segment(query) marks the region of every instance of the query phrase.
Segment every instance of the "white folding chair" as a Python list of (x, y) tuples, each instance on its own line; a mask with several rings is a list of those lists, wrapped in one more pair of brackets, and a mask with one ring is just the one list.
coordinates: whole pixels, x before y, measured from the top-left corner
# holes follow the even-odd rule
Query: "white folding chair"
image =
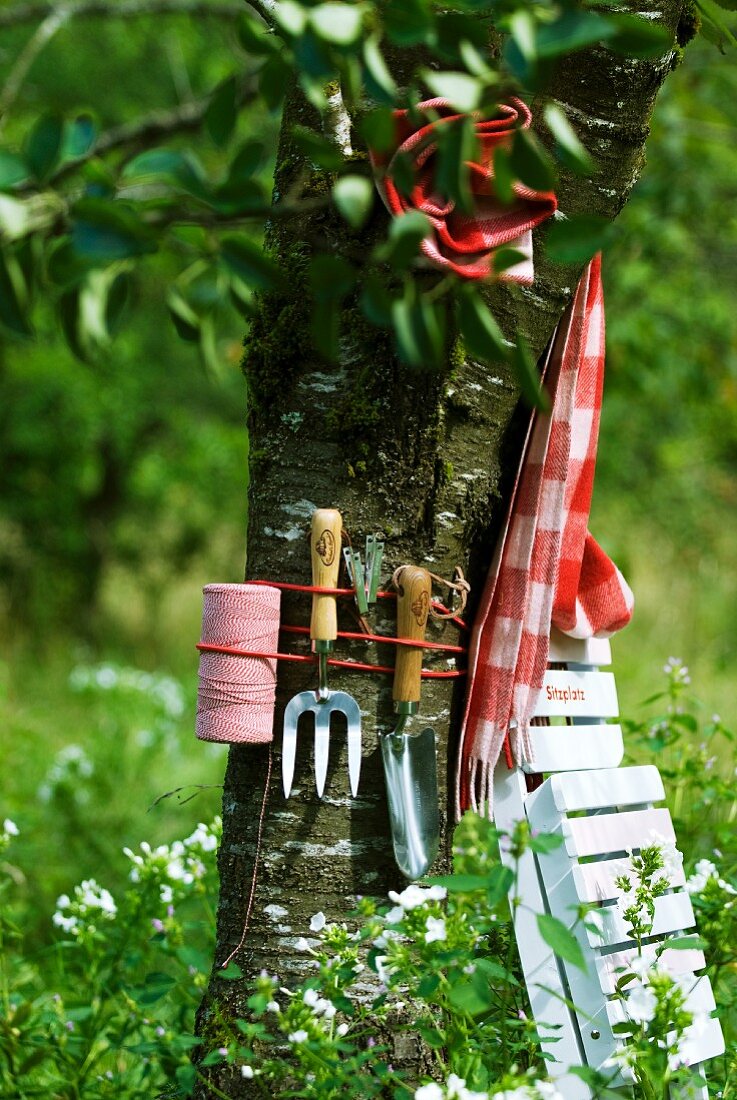
[[(510, 770), (502, 757), (494, 775), (494, 820), (500, 829), (509, 830), (525, 816), (534, 831), (562, 834), (564, 845), (546, 854), (525, 853), (518, 868), (515, 932), (531, 1005), (544, 1051), (555, 1060), (547, 1063), (567, 1100), (591, 1100), (593, 1093), (585, 1082), (567, 1071), (571, 1065), (601, 1069), (623, 1042), (611, 1029), (626, 1018), (622, 1001), (614, 995), (618, 974), (637, 949), (614, 903), (619, 893), (613, 880), (622, 872), (627, 850), (653, 843), (656, 835), (666, 841), (676, 841), (668, 809), (652, 807), (665, 797), (661, 779), (656, 766), (620, 767), (624, 745), (620, 726), (607, 722), (619, 714), (613, 673), (599, 670), (612, 662), (608, 640), (575, 641), (555, 631), (551, 639), (549, 666), (530, 734), (535, 757), (528, 763)], [(660, 942), (694, 927), (694, 915), (681, 868), (669, 876), (670, 891), (656, 899), (654, 924), (644, 952), (653, 957)], [(712, 1018), (698, 1038), (686, 1038), (678, 1053), (693, 1070), (694, 1096), (707, 1100), (707, 1092), (699, 1064), (725, 1051), (720, 1021)], [(715, 1006), (709, 978), (696, 974), (706, 966), (700, 949), (666, 950), (670, 969), (694, 975), (687, 1004), (693, 1010), (712, 1012)], [(573, 930), (587, 961), (587, 973), (555, 956), (539, 934), (536, 915), (549, 912)], [(598, 903), (599, 934), (588, 930), (576, 916), (581, 903)], [(535, 790), (528, 790), (531, 774), (549, 776)], [(511, 855), (503, 852), (501, 857), (511, 864)], [(626, 1085), (621, 1075), (613, 1085)]]

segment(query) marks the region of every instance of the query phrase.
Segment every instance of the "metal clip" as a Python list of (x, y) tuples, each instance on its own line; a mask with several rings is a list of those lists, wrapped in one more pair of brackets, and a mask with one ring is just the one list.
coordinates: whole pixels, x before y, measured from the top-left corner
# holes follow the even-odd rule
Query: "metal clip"
[(369, 604), (375, 604), (377, 597), (378, 589), (380, 584), (381, 568), (384, 551), (384, 542), (376, 538), (376, 536), (371, 535), (366, 538), (366, 575), (368, 579), (367, 590), (367, 599)]
[(352, 547), (346, 546), (343, 550), (344, 559), (351, 584), (354, 588), (357, 607), (360, 615), (366, 615), (368, 611), (364, 570), (361, 560), (360, 553), (353, 551)]

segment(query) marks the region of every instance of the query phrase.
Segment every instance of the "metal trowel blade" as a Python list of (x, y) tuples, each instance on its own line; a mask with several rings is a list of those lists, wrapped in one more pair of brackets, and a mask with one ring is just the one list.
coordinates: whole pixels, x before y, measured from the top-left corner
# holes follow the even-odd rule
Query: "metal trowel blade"
[(380, 738), (394, 852), (397, 865), (408, 880), (413, 881), (425, 874), (437, 856), (439, 845), (439, 802), (435, 737), (434, 730), (428, 727), (414, 736), (402, 733), (386, 735)]

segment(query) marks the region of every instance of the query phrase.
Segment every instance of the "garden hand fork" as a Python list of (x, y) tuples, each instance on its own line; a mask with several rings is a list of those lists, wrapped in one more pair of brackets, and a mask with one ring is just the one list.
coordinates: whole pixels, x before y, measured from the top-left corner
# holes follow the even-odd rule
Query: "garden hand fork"
[[(313, 594), (310, 632), (313, 651), (318, 657), (319, 670), (317, 691), (304, 691), (294, 696), (285, 708), (282, 753), (282, 775), (285, 798), (290, 795), (294, 771), (298, 720), (303, 713), (310, 712), (314, 714), (314, 763), (317, 794), (322, 798), (328, 765), (331, 715), (342, 712), (347, 719), (349, 776), (352, 795), (357, 793), (361, 761), (361, 741), (360, 712), (356, 700), (346, 692), (329, 690), (327, 679), (328, 657), (337, 636), (337, 609), (335, 596), (316, 592)], [(336, 588), (339, 573), (342, 520), (340, 513), (333, 509), (318, 509), (312, 515), (310, 543), (313, 587)]]

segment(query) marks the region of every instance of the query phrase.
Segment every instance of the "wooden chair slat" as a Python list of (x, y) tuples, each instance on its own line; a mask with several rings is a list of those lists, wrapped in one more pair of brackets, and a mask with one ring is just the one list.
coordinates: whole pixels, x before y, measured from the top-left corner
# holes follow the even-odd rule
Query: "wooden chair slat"
[(619, 712), (614, 674), (608, 672), (581, 670), (548, 670), (545, 675), (534, 717), (615, 718)]
[[(660, 801), (666, 796), (657, 767), (650, 765), (611, 769), (598, 769), (570, 774), (553, 775), (550, 779), (555, 805), (559, 810), (567, 812), (629, 806)], [(605, 726), (601, 729), (607, 730), (612, 727)]]
[[(613, 860), (602, 860), (584, 864), (574, 863), (572, 870), (577, 894), (580, 901), (587, 902), (604, 902), (616, 900), (621, 892), (614, 881), (622, 874), (631, 874), (628, 857), (621, 857)], [(682, 867), (670, 873), (660, 872), (658, 877), (666, 877), (671, 888), (684, 888), (686, 879)]]
[(674, 843), (675, 836), (669, 811), (663, 808), (657, 808), (609, 814), (599, 814), (574, 819), (566, 818), (561, 824), (567, 852), (572, 856), (586, 857), (637, 849), (642, 845), (657, 842)]
[[(597, 954), (596, 963), (601, 988), (603, 993), (608, 996), (614, 993), (617, 981), (628, 970), (631, 963), (637, 956), (637, 949), (633, 948), (604, 954)], [(706, 964), (704, 953), (700, 950), (695, 948), (682, 950), (665, 949), (660, 957), (662, 965), (672, 974), (684, 974), (693, 973), (704, 968)], [(654, 963), (661, 944), (645, 944), (642, 948), (642, 955), (650, 964)]]
[(526, 773), (541, 773), (571, 771), (586, 769), (614, 769), (621, 763), (624, 753), (622, 732), (620, 725), (599, 723), (594, 725), (585, 724), (549, 726), (531, 726), (528, 731), (533, 751), (532, 762), (521, 764)]
[[(655, 900), (655, 909), (651, 936), (659, 936), (694, 927), (695, 919), (690, 898), (686, 892), (663, 895)], [(633, 944), (629, 926), (622, 917), (615, 905), (601, 907), (590, 914), (599, 930), (591, 929), (587, 934), (592, 947), (610, 947)]]
[(611, 648), (609, 640), (605, 638), (575, 639), (561, 633), (557, 629), (553, 628), (550, 639), (549, 658), (550, 663), (571, 663), (599, 667), (611, 665)]

